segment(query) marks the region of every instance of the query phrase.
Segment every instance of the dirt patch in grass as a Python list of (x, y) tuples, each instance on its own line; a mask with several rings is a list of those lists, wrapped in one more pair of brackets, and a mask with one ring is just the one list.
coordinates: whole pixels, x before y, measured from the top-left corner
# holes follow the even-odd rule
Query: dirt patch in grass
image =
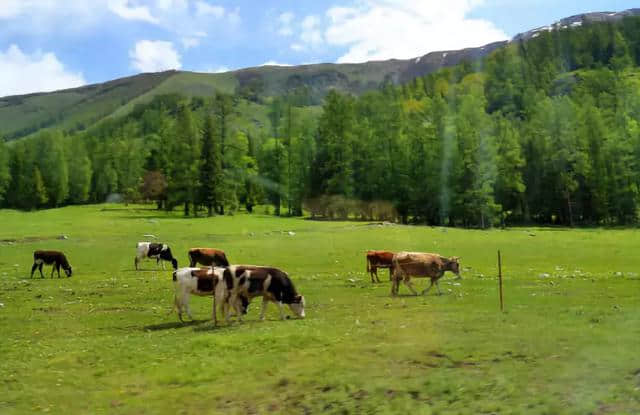
[(54, 236), (27, 236), (19, 238), (8, 238), (0, 239), (0, 244), (6, 244), (10, 245), (19, 244), (39, 242), (43, 241), (56, 240), (65, 240), (69, 238), (64, 235), (56, 235)]

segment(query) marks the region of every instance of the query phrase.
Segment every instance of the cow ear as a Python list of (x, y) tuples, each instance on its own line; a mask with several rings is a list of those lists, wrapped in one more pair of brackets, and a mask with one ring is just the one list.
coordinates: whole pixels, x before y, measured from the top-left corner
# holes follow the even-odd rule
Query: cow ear
[(295, 300), (296, 303), (300, 303), (302, 300), (302, 295), (297, 295), (294, 300)]

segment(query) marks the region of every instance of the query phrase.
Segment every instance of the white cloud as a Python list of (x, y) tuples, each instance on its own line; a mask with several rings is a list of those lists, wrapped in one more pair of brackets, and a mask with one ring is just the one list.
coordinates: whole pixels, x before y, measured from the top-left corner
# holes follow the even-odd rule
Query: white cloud
[(301, 24), (302, 32), (300, 38), (303, 43), (309, 45), (313, 48), (315, 48), (322, 44), (324, 40), (320, 28), (320, 21), (318, 17), (312, 15), (305, 17)]
[(52, 52), (45, 53), (37, 52), (30, 55), (24, 53), (17, 45), (13, 44), (4, 52), (0, 50), (0, 92), (0, 96), (23, 94), (34, 92), (43, 92), (76, 87), (86, 84), (82, 73), (74, 73), (67, 70)]
[(195, 6), (196, 8), (196, 14), (199, 16), (212, 16), (216, 18), (221, 18), (225, 16), (225, 11), (224, 7), (216, 5), (212, 5), (202, 0), (196, 2)]
[(6, 19), (13, 18), (22, 14), (25, 4), (25, 0), (3, 0), (0, 9), (0, 19)]
[(278, 34), (282, 36), (289, 36), (293, 35), (293, 29), (291, 24), (295, 16), (292, 12), (284, 12), (278, 16), (278, 23), (279, 25)]
[(155, 72), (173, 69), (181, 69), (181, 57), (174, 47), (172, 42), (164, 41), (159, 41), (141, 40), (136, 43), (134, 48), (129, 53), (130, 58), (132, 59), (131, 66), (136, 69), (142, 72)]
[(212, 67), (207, 68), (204, 72), (211, 73), (220, 73), (229, 72), (231, 69), (229, 67), (225, 66), (219, 66), (214, 68)]
[[(438, 0), (364, 0), (356, 7), (333, 7), (326, 12), (330, 22), (324, 34), (326, 40), (330, 45), (347, 47), (348, 51), (339, 58), (337, 62), (358, 62), (396, 58), (412, 58), (435, 50), (449, 50), (482, 45), (488, 43), (509, 38), (504, 32), (498, 29), (490, 22), (485, 20), (468, 18), (468, 13), (475, 7), (482, 4), (484, 0), (449, 0), (445, 2)], [(310, 40), (317, 40), (311, 36)]]
[(186, 9), (188, 6), (188, 0), (156, 0), (156, 6), (158, 9), (165, 10)]
[(199, 38), (195, 37), (183, 37), (181, 40), (184, 49), (191, 49), (191, 48), (199, 46), (199, 45), (201, 41)]
[(273, 60), (269, 60), (269, 61), (263, 63), (263, 64), (257, 66), (281, 66), (285, 67), (292, 66), (291, 64), (281, 63), (278, 62)]
[(138, 6), (133, 2), (129, 0), (108, 0), (108, 6), (109, 10), (125, 20), (140, 20), (155, 24), (159, 24), (159, 20), (152, 15), (148, 6)]

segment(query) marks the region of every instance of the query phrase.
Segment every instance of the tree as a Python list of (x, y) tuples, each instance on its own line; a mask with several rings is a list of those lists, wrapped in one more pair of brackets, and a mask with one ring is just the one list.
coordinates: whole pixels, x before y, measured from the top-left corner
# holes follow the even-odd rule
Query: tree
[[(184, 204), (184, 215), (189, 216), (191, 211), (189, 207), (193, 206), (196, 199), (196, 192), (198, 185), (200, 162), (200, 155), (199, 140), (192, 114), (190, 109), (187, 103), (183, 103), (178, 107), (177, 119), (174, 132), (175, 141), (172, 153), (174, 159), (171, 168), (168, 192), (168, 207), (170, 208), (179, 204)], [(194, 205), (194, 214), (197, 214), (197, 212)]]
[(64, 152), (64, 148), (62, 140), (62, 135), (59, 131), (41, 133), (35, 140), (38, 150), (38, 165), (41, 172), (46, 172), (43, 177), (45, 186), (47, 190), (47, 198), (51, 206), (56, 207), (60, 206), (67, 198), (69, 194), (69, 181), (67, 161)]
[(11, 177), (9, 170), (9, 152), (5, 143), (4, 139), (0, 135), (0, 206), (3, 206), (5, 199), (5, 194), (9, 186)]
[(90, 192), (92, 173), (91, 163), (84, 142), (81, 138), (73, 138), (70, 142), (72, 150), (66, 151), (68, 159), (67, 163), (69, 167), (69, 199), (71, 203), (81, 204), (87, 202), (89, 198)]
[[(228, 177), (226, 170), (228, 166), (226, 155), (227, 151), (227, 139), (230, 127), (233, 108), (232, 96), (221, 93), (216, 93), (213, 104), (213, 110), (215, 118), (215, 124), (220, 148), (221, 160), (221, 165), (223, 173), (223, 180)], [(225, 211), (225, 204), (232, 203), (237, 198), (232, 188), (228, 187), (223, 184), (221, 191), (219, 195), (220, 197), (218, 209), (219, 214), (224, 215)]]
[(164, 175), (161, 171), (154, 170), (152, 171), (148, 171), (144, 174), (140, 191), (144, 199), (149, 200), (155, 200), (159, 209), (162, 208), (162, 201), (166, 199), (167, 183), (166, 177)]
[(223, 177), (220, 148), (214, 125), (214, 120), (212, 115), (208, 115), (205, 119), (201, 155), (202, 166), (200, 172), (199, 202), (207, 207), (208, 216), (212, 216), (214, 208), (218, 205), (221, 198), (221, 187)]
[(494, 119), (495, 130), (493, 134), (495, 135), (497, 144), (497, 175), (495, 185), (496, 202), (502, 207), (502, 215), (501, 220), (503, 227), (505, 224), (505, 220), (513, 215), (522, 221), (524, 213), (523, 198), (526, 187), (523, 180), (522, 170), (525, 165), (525, 161), (522, 156), (519, 133), (517, 128), (515, 128), (512, 122), (498, 114)]
[(353, 194), (352, 160), (353, 160), (352, 146), (354, 122), (353, 99), (332, 90), (327, 95), (322, 115), (319, 120), (316, 141), (318, 149), (313, 171), (313, 194), (343, 195), (349, 197)]

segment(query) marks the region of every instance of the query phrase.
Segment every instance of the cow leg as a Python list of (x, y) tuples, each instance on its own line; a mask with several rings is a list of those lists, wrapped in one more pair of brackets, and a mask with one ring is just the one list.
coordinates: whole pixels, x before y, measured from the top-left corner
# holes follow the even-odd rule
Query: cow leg
[(182, 322), (184, 322), (182, 316), (182, 306), (181, 301), (179, 298), (178, 294), (176, 293), (174, 296), (174, 308), (177, 310), (179, 319)]
[(376, 266), (374, 269), (373, 267), (373, 271), (375, 275), (376, 280), (379, 284), (381, 281), (379, 279), (377, 272), (377, 268), (378, 269)]
[(213, 299), (212, 318), (212, 319), (214, 322), (214, 326), (217, 326), (217, 322), (216, 303), (216, 296), (214, 292)]
[(242, 308), (242, 301), (239, 295), (238, 295), (235, 297), (234, 306), (238, 319), (239, 322), (242, 322), (243, 309)]
[(434, 284), (434, 281), (432, 280), (430, 280), (430, 284), (429, 287), (422, 291), (422, 295), (426, 295), (431, 288)]
[(35, 271), (38, 267), (38, 264), (36, 263), (34, 263), (31, 270), (31, 277), (29, 278), (33, 278), (33, 275)]
[(138, 268), (139, 258), (137, 256), (134, 259), (135, 269), (137, 272)]
[(438, 293), (438, 295), (442, 295), (441, 291), (440, 290), (438, 280), (435, 281), (435, 282)]
[(415, 290), (411, 281), (410, 282), (410, 277), (407, 277), (403, 279), (403, 281), (413, 294), (417, 296), (418, 294), (416, 290)]
[(280, 315), (280, 319), (283, 320), (285, 320), (284, 307), (283, 303), (280, 301), (277, 302), (279, 309)]
[(44, 277), (43, 271), (42, 273), (44, 263), (40, 263), (39, 266), (39, 271), (41, 275), (41, 278), (45, 278)]
[(52, 266), (50, 278), (53, 278), (53, 276), (55, 269), (55, 264), (53, 265)]
[(265, 297), (263, 297), (262, 306), (259, 319), (262, 321), (265, 319), (265, 315), (266, 309), (268, 303), (268, 299)]
[(56, 269), (58, 276), (58, 278), (61, 278), (60, 273), (60, 269), (61, 265), (58, 263), (56, 263)]

